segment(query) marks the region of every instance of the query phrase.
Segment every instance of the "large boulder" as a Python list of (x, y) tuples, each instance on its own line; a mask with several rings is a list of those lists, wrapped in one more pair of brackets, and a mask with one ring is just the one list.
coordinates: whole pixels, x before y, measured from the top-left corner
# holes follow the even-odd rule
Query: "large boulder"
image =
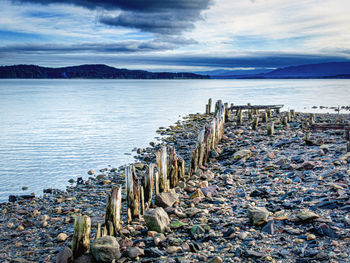
[(98, 238), (92, 243), (91, 247), (91, 251), (96, 261), (109, 263), (120, 258), (120, 249), (119, 244), (116, 239), (115, 237), (109, 236), (103, 236), (105, 237)]
[(152, 209), (148, 209), (145, 214), (144, 217), (147, 227), (151, 230), (161, 233), (165, 232), (165, 231), (170, 223), (170, 220), (167, 213), (165, 212), (163, 208), (159, 207), (158, 208)]
[(179, 198), (179, 194), (178, 194), (175, 192), (162, 192), (162, 193), (156, 196), (155, 201), (156, 205), (164, 208), (171, 207), (177, 202)]

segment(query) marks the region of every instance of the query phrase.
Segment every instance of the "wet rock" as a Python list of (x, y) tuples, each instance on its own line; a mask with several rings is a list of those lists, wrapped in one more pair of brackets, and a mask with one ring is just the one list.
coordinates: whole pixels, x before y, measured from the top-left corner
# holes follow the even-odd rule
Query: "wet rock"
[(92, 255), (83, 255), (81, 256), (76, 259), (74, 259), (74, 263), (96, 263), (96, 262)]
[(165, 212), (163, 208), (159, 207), (159, 208), (152, 209), (148, 209), (144, 215), (144, 219), (148, 228), (151, 230), (161, 233), (165, 232), (165, 231), (169, 225), (170, 221), (170, 220), (167, 213)]
[(251, 152), (249, 149), (243, 149), (241, 150), (240, 150), (235, 153), (234, 152), (233, 159), (235, 160), (246, 159), (250, 158), (252, 153)]
[(274, 223), (274, 221), (270, 221), (262, 228), (262, 232), (269, 233), (267, 234), (272, 234), (272, 236), (275, 232)]
[(213, 197), (217, 195), (217, 190), (215, 189), (218, 189), (214, 186), (210, 187), (205, 187), (200, 189), (203, 194), (207, 197)]
[(179, 194), (178, 194), (174, 192), (164, 192), (158, 195), (157, 195), (155, 199), (156, 205), (160, 206), (164, 208), (171, 207), (177, 202), (179, 198)]
[(129, 247), (131, 248), (127, 248), (126, 253), (128, 257), (134, 259), (136, 258), (144, 255), (144, 250), (138, 247)]
[(68, 237), (67, 234), (63, 233), (61, 233), (57, 236), (57, 240), (61, 242), (65, 241), (67, 238)]
[(205, 198), (205, 196), (201, 190), (202, 189), (198, 189), (192, 194), (191, 199), (200, 198), (198, 199)]
[(302, 222), (306, 222), (314, 220), (319, 218), (319, 216), (313, 212), (309, 210), (305, 209), (296, 214), (296, 221)]
[(94, 241), (91, 246), (91, 252), (96, 260), (102, 262), (110, 263), (114, 260), (118, 260), (120, 257), (120, 252), (119, 245), (115, 237), (109, 236), (105, 236), (100, 238), (94, 240)]
[(73, 254), (70, 248), (68, 247), (66, 247), (60, 251), (57, 255), (56, 259), (56, 263), (69, 263), (73, 262)]
[(256, 225), (261, 225), (267, 222), (269, 220), (267, 220), (270, 213), (269, 212), (266, 208), (260, 207), (249, 207), (248, 210), (248, 217), (251, 224)]

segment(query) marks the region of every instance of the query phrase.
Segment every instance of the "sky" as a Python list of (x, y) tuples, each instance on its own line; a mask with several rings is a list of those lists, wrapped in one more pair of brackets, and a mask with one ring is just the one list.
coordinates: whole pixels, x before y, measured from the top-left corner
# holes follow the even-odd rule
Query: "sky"
[(119, 68), (140, 69), (155, 71), (202, 71), (218, 69), (235, 70), (271, 69), (297, 65), (337, 61), (350, 61), (350, 0), (165, 0), (0, 0), (1, 11), (0, 20), (0, 65), (29, 64), (54, 67), (88, 64), (105, 64)]

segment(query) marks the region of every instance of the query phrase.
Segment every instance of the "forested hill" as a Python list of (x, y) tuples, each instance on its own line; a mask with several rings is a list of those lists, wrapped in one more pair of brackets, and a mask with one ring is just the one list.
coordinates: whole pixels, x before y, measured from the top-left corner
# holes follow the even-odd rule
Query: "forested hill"
[(191, 73), (150, 72), (141, 70), (120, 69), (104, 65), (96, 64), (98, 65), (84, 65), (68, 67), (54, 68), (42, 67), (34, 65), (25, 65), (3, 66), (0, 67), (0, 78), (42, 79), (70, 79), (74, 78), (97, 79), (208, 79), (210, 76)]

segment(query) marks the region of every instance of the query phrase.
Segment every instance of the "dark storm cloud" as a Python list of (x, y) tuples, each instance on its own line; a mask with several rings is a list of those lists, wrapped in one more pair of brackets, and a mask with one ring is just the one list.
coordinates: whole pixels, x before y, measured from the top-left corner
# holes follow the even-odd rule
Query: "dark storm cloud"
[[(180, 34), (182, 31), (190, 29), (194, 27), (194, 22), (201, 18), (200, 12), (208, 8), (212, 0), (113, 0), (105, 0), (101, 1), (87, 0), (74, 0), (70, 1), (66, 0), (13, 0), (13, 2), (25, 2), (41, 4), (45, 5), (57, 3), (62, 4), (71, 4), (91, 9), (102, 9), (104, 14), (99, 17), (99, 21), (107, 25), (134, 28), (138, 29), (142, 31), (163, 34)], [(116, 16), (108, 14), (108, 10), (120, 10), (121, 12)]]

